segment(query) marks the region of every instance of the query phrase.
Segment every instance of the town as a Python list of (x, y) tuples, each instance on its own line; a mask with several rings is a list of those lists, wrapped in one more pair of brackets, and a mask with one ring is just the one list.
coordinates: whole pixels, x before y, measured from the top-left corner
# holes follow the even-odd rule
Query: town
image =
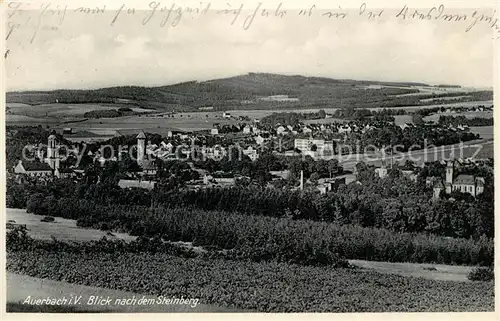
[[(231, 125), (214, 124), (213, 129), (194, 132), (180, 131), (169, 131), (165, 137), (140, 131), (137, 135), (122, 136), (117, 130), (110, 136), (82, 135), (67, 127), (58, 133), (52, 132), (46, 144), (42, 142), (27, 147), (32, 161), (18, 159), (13, 169), (18, 181), (26, 177), (45, 179), (52, 177), (78, 179), (89, 179), (88, 165), (95, 165), (101, 169), (114, 168), (118, 186), (126, 188), (137, 187), (151, 189), (160, 181), (178, 176), (184, 177), (183, 188), (230, 187), (242, 182), (259, 181), (269, 187), (288, 185), (292, 188), (311, 188), (322, 194), (337, 190), (339, 185), (360, 182), (357, 178), (357, 164), (364, 162), (359, 157), (352, 162), (350, 152), (360, 153), (360, 146), (354, 146), (355, 141), (362, 144), (364, 155), (375, 175), (383, 180), (392, 170), (398, 171), (413, 182), (417, 182), (419, 175), (427, 165), (424, 158), (414, 161), (397, 160), (395, 153), (407, 152), (410, 148), (408, 141), (413, 143), (421, 141), (423, 132), (430, 145), (444, 145), (481, 138), (469, 131), (470, 119), (455, 117), (458, 121), (453, 125), (448, 117), (440, 116), (439, 122), (448, 121), (447, 125), (424, 122), (395, 125), (389, 110), (384, 110), (378, 115), (365, 117), (366, 112), (355, 110), (359, 116), (340, 122), (330, 114), (321, 111), (311, 114), (289, 113), (275, 114), (248, 122), (241, 122)], [(441, 158), (434, 161), (447, 165), (445, 181), (434, 176), (422, 177), (434, 190), (433, 198), (438, 199), (442, 189), (448, 194), (457, 190), (476, 196), (484, 190), (484, 178), (462, 173), (456, 178), (453, 174), (453, 168), (465, 165), (483, 166), (491, 163), (489, 159), (442, 153)], [(257, 166), (248, 165), (246, 172), (239, 167), (246, 165), (228, 166), (221, 164), (237, 161), (243, 164), (259, 163), (258, 159), (263, 157), (263, 162), (278, 159), (282, 160), (267, 166), (264, 171), (251, 172)], [(303, 163), (313, 163), (320, 169), (316, 171), (307, 170), (298, 172), (291, 164), (296, 161)], [(165, 173), (167, 162), (182, 162), (182, 173)], [(323, 119), (329, 122), (304, 124), (302, 118)], [(452, 109), (436, 108), (425, 113), (445, 114)], [(132, 154), (136, 156), (128, 168), (113, 165), (131, 160)], [(233, 118), (229, 112), (223, 112), (221, 118)], [(131, 143), (124, 151), (119, 142)], [(387, 148), (399, 144), (400, 150)], [(343, 167), (343, 160), (350, 160), (349, 164)], [(488, 106), (471, 110), (484, 111)], [(417, 146), (418, 151), (426, 146), (422, 144)], [(102, 178), (102, 172), (96, 178), (99, 182)], [(370, 149), (365, 148), (373, 142)]]
[(374, 4), (280, 3), (270, 9), (265, 4), (205, 3), (189, 7), (151, 1), (145, 11), (129, 3), (77, 6), (34, 2), (5, 4), (8, 29), (4, 48), (5, 137), (5, 300), (7, 316), (13, 313), (207, 313), (282, 313), (495, 312), (495, 240), (494, 109), (497, 104), (492, 27), (495, 9), (486, 3), (469, 7), (447, 3), (428, 9), (425, 4), (394, 7)]

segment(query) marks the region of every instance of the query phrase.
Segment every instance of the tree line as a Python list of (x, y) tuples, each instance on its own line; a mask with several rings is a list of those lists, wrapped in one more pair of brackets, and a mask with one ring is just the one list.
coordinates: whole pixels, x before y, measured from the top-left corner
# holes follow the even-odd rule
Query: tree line
[(468, 194), (457, 191), (437, 201), (432, 198), (432, 187), (426, 186), (425, 177), (435, 175), (444, 176), (444, 168), (437, 166), (425, 168), (416, 183), (410, 180), (394, 168), (386, 179), (379, 179), (368, 166), (361, 164), (357, 168), (359, 183), (340, 185), (337, 191), (322, 195), (311, 189), (301, 191), (293, 188), (297, 180), (289, 179), (290, 184), (276, 188), (265, 188), (258, 185), (247, 186), (243, 184), (230, 188), (208, 188), (195, 190), (186, 188), (166, 180), (157, 184), (152, 191), (136, 188), (122, 189), (112, 183), (87, 184), (83, 182), (78, 183), (60, 179), (45, 183), (18, 184), (9, 179), (7, 187), (7, 206), (32, 209), (57, 198), (73, 198), (87, 200), (105, 205), (119, 204), (123, 205), (164, 206), (175, 208), (193, 208), (263, 216), (284, 217), (334, 223), (340, 225), (358, 225), (364, 227), (384, 228), (395, 232), (426, 233), (442, 236), (465, 238), (486, 236), (491, 238), (494, 234), (493, 175), (486, 170), (477, 170), (476, 174), (486, 178), (485, 192), (474, 198)]

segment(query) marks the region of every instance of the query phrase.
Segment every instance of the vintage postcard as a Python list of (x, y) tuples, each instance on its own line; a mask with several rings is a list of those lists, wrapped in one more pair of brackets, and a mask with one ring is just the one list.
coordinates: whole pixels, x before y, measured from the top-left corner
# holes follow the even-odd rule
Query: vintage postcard
[(344, 313), (377, 312), (494, 312), (494, 96), (500, 29), (497, 2), (466, 2), (294, 1), (36, 1), (6, 1), (2, 2), (2, 58), (4, 101), (4, 135), (2, 234), (5, 253), (5, 313), (92, 313), (263, 312), (267, 313), (316, 312)]

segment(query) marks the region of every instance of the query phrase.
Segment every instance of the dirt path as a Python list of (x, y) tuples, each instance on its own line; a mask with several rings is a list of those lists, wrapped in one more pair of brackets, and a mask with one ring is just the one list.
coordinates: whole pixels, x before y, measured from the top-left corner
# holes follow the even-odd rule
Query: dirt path
[(369, 261), (361, 260), (349, 260), (350, 263), (363, 269), (376, 271), (380, 273), (395, 274), (404, 276), (417, 277), (434, 280), (454, 281), (467, 282), (472, 282), (467, 279), (467, 274), (474, 268), (469, 266), (457, 266), (437, 264), (402, 263)]

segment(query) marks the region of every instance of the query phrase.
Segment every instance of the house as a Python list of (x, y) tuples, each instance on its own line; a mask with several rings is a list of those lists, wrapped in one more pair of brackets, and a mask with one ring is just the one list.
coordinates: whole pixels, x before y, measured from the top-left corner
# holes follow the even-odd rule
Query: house
[(72, 128), (64, 128), (63, 131), (63, 135), (73, 134), (73, 132)]
[(382, 179), (386, 177), (388, 173), (388, 171), (385, 165), (383, 165), (380, 167), (375, 169), (375, 174), (377, 175)]
[(69, 168), (57, 168), (54, 173), (55, 173), (55, 176), (59, 178), (72, 178), (77, 176), (77, 175), (73, 169)]
[(257, 150), (250, 146), (248, 148), (243, 150), (243, 154), (247, 156), (253, 161), (255, 161), (258, 157), (258, 155)]
[(472, 175), (461, 174), (454, 179), (452, 185), (452, 191), (459, 191), (470, 194), (474, 197), (484, 192), (484, 188), (485, 182), (484, 178), (480, 177), (476, 177)]
[(260, 134), (261, 132), (261, 130), (256, 126), (252, 126), (252, 132), (256, 134)]
[(404, 166), (399, 166), (398, 169), (402, 172), (403, 176), (407, 177), (412, 181), (416, 182), (418, 178), (418, 177), (415, 173), (415, 167), (411, 165), (402, 165)]
[(166, 143), (162, 141), (160, 144), (160, 147), (163, 149), (167, 151), (172, 151), (174, 146), (171, 142)]
[(321, 194), (324, 194), (331, 191), (336, 192), (338, 189), (340, 185), (345, 185), (346, 183), (346, 177), (340, 176), (341, 177), (327, 178), (319, 179), (318, 184), (319, 182), (318, 189), (319, 189)]
[(230, 113), (228, 112), (223, 112), (223, 113), (222, 117), (228, 119), (230, 119), (232, 117)]
[(321, 184), (315, 187), (319, 190), (320, 194), (325, 194), (329, 191), (329, 187), (328, 184)]
[(47, 163), (39, 162), (32, 162), (24, 161), (20, 160), (14, 168), (14, 173), (19, 174), (24, 174), (33, 177), (45, 177), (53, 175), (53, 170)]
[(270, 171), (269, 173), (273, 176), (275, 176), (281, 179), (288, 179), (290, 175), (290, 171), (288, 170), (285, 170), (281, 171)]
[(286, 128), (283, 126), (279, 126), (276, 130), (277, 134), (280, 135), (286, 133)]
[(215, 145), (214, 147), (206, 147), (202, 148), (202, 154), (204, 158), (218, 160), (222, 159), (226, 154), (226, 152), (225, 148), (219, 145)]
[(262, 145), (265, 141), (265, 139), (260, 135), (259, 135), (255, 137), (255, 141), (258, 145)]
[(312, 129), (310, 127), (306, 126), (302, 129), (303, 134), (304, 133), (307, 134), (312, 133)]
[(407, 123), (404, 123), (406, 124), (402, 124), (398, 126), (403, 130), (407, 129), (405, 128), (413, 127), (411, 126)]
[(243, 127), (243, 133), (246, 134), (250, 134), (251, 132), (251, 127), (247, 125)]
[(338, 130), (339, 133), (350, 133), (354, 130), (348, 125), (343, 125), (339, 127)]
[[(430, 176), (426, 178), (426, 186), (431, 187), (429, 186), (434, 186), (439, 180), (440, 182), (440, 178), (436, 176)], [(443, 187), (444, 189), (444, 184)]]
[(289, 150), (285, 151), (284, 155), (287, 157), (289, 157), (300, 156), (300, 152), (299, 154), (294, 148), (293, 150)]
[(343, 183), (347, 185), (349, 184), (356, 181), (356, 174), (352, 173), (347, 173), (349, 174), (345, 174), (340, 176), (335, 177), (338, 179), (345, 179), (345, 183)]
[(156, 175), (157, 171), (157, 169), (156, 165), (154, 161), (148, 159), (144, 159), (140, 164), (142, 168), (142, 173), (146, 175)]
[(441, 191), (444, 189), (444, 186), (441, 180), (439, 180), (434, 184), (433, 191), (433, 199), (436, 200), (440, 198)]
[(121, 180), (118, 182), (118, 186), (122, 188), (141, 188), (145, 189), (152, 190), (156, 184), (156, 181), (142, 180), (141, 180), (119, 179)]

